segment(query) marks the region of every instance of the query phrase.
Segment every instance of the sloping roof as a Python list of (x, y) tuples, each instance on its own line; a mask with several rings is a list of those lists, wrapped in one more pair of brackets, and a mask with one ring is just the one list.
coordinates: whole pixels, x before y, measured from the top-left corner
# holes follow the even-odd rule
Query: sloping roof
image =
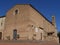
[(0, 16), (0, 18), (6, 17), (4, 16)]
[[(41, 16), (45, 18), (48, 22), (52, 24), (52, 22), (47, 19), (43, 14), (36, 9), (33, 5), (29, 4), (16, 4), (19, 5), (29, 5), (34, 9), (40, 14), (41, 14)], [(4, 17), (6, 16), (0, 16), (0, 18)]]
[(16, 4), (19, 5), (29, 5), (34, 9), (43, 17), (51, 24), (52, 24), (52, 22), (46, 18), (43, 14), (36, 9), (33, 5), (29, 4)]
[(40, 15), (41, 13), (41, 16), (45, 18), (48, 22), (52, 24), (53, 23), (49, 20), (40, 12), (33, 6), (30, 4), (29, 4), (32, 8), (36, 10)]

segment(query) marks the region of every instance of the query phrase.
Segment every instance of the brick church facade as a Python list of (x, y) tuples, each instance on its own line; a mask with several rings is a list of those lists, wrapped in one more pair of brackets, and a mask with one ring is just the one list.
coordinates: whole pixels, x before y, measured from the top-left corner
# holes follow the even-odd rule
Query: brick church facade
[(16, 5), (7, 12), (5, 17), (0, 17), (0, 24), (1, 22), (0, 27), (0, 36), (1, 34), (0, 39), (3, 40), (37, 40), (46, 41), (44, 40), (49, 41), (53, 41), (58, 42), (57, 31), (55, 22), (55, 18), (56, 17), (52, 16), (52, 21), (51, 22), (47, 19), (38, 11), (31, 5), (29, 4), (23, 4), (19, 5), (20, 4)]

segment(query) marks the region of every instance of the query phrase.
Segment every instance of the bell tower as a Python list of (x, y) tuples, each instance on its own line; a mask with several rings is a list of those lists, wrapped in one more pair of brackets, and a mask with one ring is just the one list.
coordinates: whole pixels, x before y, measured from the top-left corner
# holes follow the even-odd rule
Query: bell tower
[(56, 28), (55, 16), (52, 16), (52, 23), (55, 27)]
[(52, 16), (52, 23), (55, 28), (54, 34), (55, 36), (56, 41), (59, 43), (59, 38), (57, 36), (57, 31), (55, 19), (55, 16)]

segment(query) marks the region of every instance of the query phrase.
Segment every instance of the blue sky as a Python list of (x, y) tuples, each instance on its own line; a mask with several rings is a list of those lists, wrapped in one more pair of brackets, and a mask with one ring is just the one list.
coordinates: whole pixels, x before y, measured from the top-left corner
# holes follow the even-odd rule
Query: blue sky
[(51, 21), (52, 17), (51, 19), (52, 15), (55, 15), (56, 19), (56, 23), (58, 31), (60, 31), (60, 0), (0, 0), (0, 16), (6, 15), (6, 12), (14, 6), (14, 5), (19, 4), (31, 4), (40, 12), (48, 19)]

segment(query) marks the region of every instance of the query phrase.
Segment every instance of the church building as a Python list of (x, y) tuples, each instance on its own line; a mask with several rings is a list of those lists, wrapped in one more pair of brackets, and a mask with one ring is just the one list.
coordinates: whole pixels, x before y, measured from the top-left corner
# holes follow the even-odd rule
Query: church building
[(52, 21), (50, 21), (42, 14), (36, 9), (31, 5), (29, 4), (20, 4), (16, 5), (9, 10), (6, 14), (6, 16), (2, 17), (0, 17), (0, 40), (35, 40), (40, 41), (38, 40), (45, 41), (53, 41), (58, 42), (57, 31), (55, 21), (55, 16), (52, 16)]

